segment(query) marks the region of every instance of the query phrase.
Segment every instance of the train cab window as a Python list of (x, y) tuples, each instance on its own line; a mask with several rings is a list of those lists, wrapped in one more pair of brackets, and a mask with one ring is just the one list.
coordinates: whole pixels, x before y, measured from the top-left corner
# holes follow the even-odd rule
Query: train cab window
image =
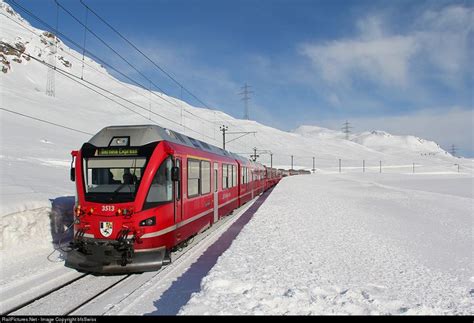
[(171, 170), (173, 163), (171, 157), (169, 157), (163, 161), (156, 173), (152, 181), (148, 194), (146, 198), (146, 206), (152, 207), (156, 203), (163, 203), (172, 201), (173, 188), (173, 183), (171, 177)]
[(188, 193), (188, 197), (193, 197), (199, 195), (201, 177), (200, 176), (200, 161), (198, 160), (194, 160), (188, 159)]
[(210, 162), (206, 161), (201, 161), (201, 194), (205, 194), (210, 193), (211, 189), (211, 171)]
[(96, 202), (114, 203), (121, 202), (129, 202), (134, 200), (136, 193), (141, 182), (141, 177), (145, 168), (146, 162), (146, 158), (142, 157), (126, 158), (119, 157), (113, 158), (93, 157), (83, 159), (83, 173), (85, 184), (85, 196), (86, 200)]

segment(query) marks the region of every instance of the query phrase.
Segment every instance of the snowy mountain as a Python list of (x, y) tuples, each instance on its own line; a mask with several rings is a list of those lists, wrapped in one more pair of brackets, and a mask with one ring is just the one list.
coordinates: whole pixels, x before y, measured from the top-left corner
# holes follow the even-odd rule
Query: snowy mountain
[[(423, 156), (448, 156), (450, 154), (441, 148), (437, 143), (414, 136), (408, 135), (393, 135), (387, 132), (379, 130), (373, 130), (360, 133), (350, 134), (349, 140), (376, 151), (391, 155), (404, 154), (411, 154)], [(303, 136), (321, 139), (327, 139), (331, 140), (336, 139), (345, 139), (345, 133), (316, 126), (303, 125), (292, 131)]]
[(419, 138), (414, 136), (396, 136), (383, 131), (373, 131), (371, 132), (363, 132), (352, 137), (351, 140), (365, 146), (378, 151), (394, 154), (410, 151), (422, 155), (431, 155), (433, 156), (438, 154), (443, 155), (449, 154), (441, 148), (437, 143)]
[[(69, 181), (70, 151), (77, 149), (94, 134), (105, 126), (125, 124), (158, 124), (217, 146), (222, 146), (222, 137), (218, 126), (228, 125), (230, 131), (256, 131), (256, 135), (249, 135), (228, 143), (226, 149), (249, 156), (255, 147), (268, 152), (259, 153), (259, 161), (270, 166), (270, 150), (273, 154), (273, 167), (290, 168), (293, 155), (293, 167), (311, 169), (314, 156), (318, 171), (336, 171), (339, 159), (343, 160), (343, 166), (359, 167), (363, 159), (369, 165), (378, 165), (380, 160), (386, 165), (403, 165), (398, 171), (408, 171), (402, 168), (413, 163), (425, 166), (424, 171), (452, 172), (457, 161), (443, 151), (434, 143), (424, 141), (417, 145), (417, 139), (373, 134), (360, 134), (350, 140), (344, 140), (340, 132), (312, 126), (303, 126), (293, 132), (286, 132), (260, 124), (254, 121), (236, 119), (220, 111), (194, 107), (182, 101), (162, 93), (149, 91), (138, 86), (119, 81), (101, 64), (70, 48), (51, 32), (38, 29), (32, 26), (6, 3), (0, 1), (0, 18), (1, 118), (1, 198), (0, 215), (49, 205), (49, 198), (74, 194), (74, 185)], [(55, 96), (46, 95), (48, 74), (54, 84)], [(58, 69), (54, 74), (47, 64), (55, 65)], [(472, 169), (472, 161), (466, 161), (468, 169)], [(435, 153), (426, 157), (425, 153)]]

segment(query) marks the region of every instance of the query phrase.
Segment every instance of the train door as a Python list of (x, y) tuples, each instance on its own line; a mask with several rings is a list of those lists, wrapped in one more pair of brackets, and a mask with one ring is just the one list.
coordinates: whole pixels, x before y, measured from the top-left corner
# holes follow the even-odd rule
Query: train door
[(176, 158), (175, 161), (175, 166), (178, 167), (179, 171), (179, 180), (174, 182), (175, 187), (174, 188), (174, 194), (175, 214), (175, 223), (182, 221), (182, 215), (183, 209), (182, 205), (183, 201), (182, 192), (182, 187), (183, 175), (181, 158)]
[(213, 164), (213, 168), (214, 172), (213, 171), (214, 181), (213, 195), (214, 203), (214, 223), (218, 221), (218, 185), (219, 181), (218, 170), (218, 163), (214, 162)]

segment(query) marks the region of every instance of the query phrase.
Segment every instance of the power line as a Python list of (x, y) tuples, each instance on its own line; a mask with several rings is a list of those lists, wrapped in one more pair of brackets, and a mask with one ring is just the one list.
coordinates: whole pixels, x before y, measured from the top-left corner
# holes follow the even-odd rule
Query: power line
[[(164, 68), (160, 66), (153, 60), (141, 50), (126, 37), (121, 33), (101, 16), (90, 7), (82, 0), (80, 0), (81, 4), (89, 11), (93, 13), (96, 17), (106, 25), (118, 35), (138, 52), (157, 68), (167, 76), (180, 87), (181, 91), (184, 89), (186, 92), (207, 108), (211, 110), (215, 110), (211, 108), (194, 94), (187, 88), (175, 78), (168, 73)], [(198, 118), (207, 122), (211, 123), (211, 122), (185, 109), (185, 113), (186, 112)], [(214, 123), (211, 124), (215, 127)]]
[(0, 106), (0, 110), (6, 111), (7, 112), (25, 117), (31, 119), (41, 122), (45, 123), (59, 127), (66, 129), (84, 134), (91, 135), (91, 136), (95, 134), (90, 133), (80, 130), (69, 127), (39, 118), (24, 114), (14, 111), (1, 107)]
[[(119, 53), (114, 49), (104, 40), (100, 37), (87, 26), (87, 19), (86, 24), (82, 23), (75, 15), (63, 6), (56, 0), (54, 0), (56, 4), (60, 7), (77, 22), (85, 28), (85, 32), (88, 31), (93, 35), (103, 44), (113, 52), (125, 62), (151, 84), (156, 88), (162, 92), (162, 93), (166, 94), (167, 93), (140, 71), (131, 63)], [(184, 110), (188, 113), (206, 122), (208, 122), (214, 125), (214, 123), (206, 119), (200, 117), (185, 109)], [(93, 10), (83, 3), (87, 10), (90, 11), (100, 19), (106, 22), (102, 18), (97, 15)], [(157, 96), (161, 99), (171, 104), (183, 109), (183, 107), (176, 105), (160, 96)], [(185, 88), (184, 89), (202, 103), (202, 102)], [(150, 92), (156, 96), (156, 94), (152, 92), (150, 84), (149, 90)], [(85, 50), (85, 34), (84, 37), (84, 44), (83, 53)], [(147, 88), (143, 85), (140, 85), (145, 89)], [(109, 27), (113, 28), (110, 24)], [(179, 82), (178, 85), (182, 86)], [(117, 32), (114, 28), (113, 30)]]
[[(134, 89), (126, 85), (128, 83), (121, 82), (116, 79), (109, 74), (107, 73), (101, 72), (91, 65), (86, 63), (80, 59), (76, 57), (71, 53), (69, 53), (70, 57), (76, 60), (77, 61), (82, 62), (85, 64), (82, 66), (87, 66), (92, 69), (97, 73), (103, 75), (122, 86), (135, 93), (147, 99), (149, 98), (142, 93), (141, 93)], [(0, 12), (0, 14), (18, 25), (28, 31), (37, 36), (41, 35), (37, 33), (32, 30), (31, 30), (20, 24), (16, 21), (12, 19), (4, 14)], [(81, 81), (85, 81), (82, 74), (81, 77)], [(42, 61), (40, 60), (36, 60), (40, 63), (42, 63)], [(157, 100), (152, 102), (157, 103)], [(23, 54), (26, 55), (28, 54)]]
[[(144, 85), (125, 74), (113, 66), (109, 64), (102, 59), (73, 40), (66, 35), (50, 25), (27, 9), (19, 4), (15, 0), (11, 0), (13, 5), (15, 6), (49, 29), (49, 31), (54, 33), (57, 35), (61, 35), (61, 37), (68, 41), (79, 49), (83, 50), (84, 52), (88, 54), (101, 64), (109, 68), (120, 75), (139, 87), (143, 89), (149, 91)], [(153, 91), (153, 94), (163, 101), (167, 102), (172, 105), (176, 105), (162, 97), (157, 95)]]
[[(83, 0), (80, 0), (81, 4), (88, 10), (94, 14), (97, 18), (105, 24), (125, 41), (137, 51), (142, 55), (157, 68), (167, 76), (180, 87), (181, 91), (184, 90), (199, 102), (204, 105), (207, 109), (214, 110), (206, 104), (175, 78), (162, 67), (160, 66), (153, 60), (141, 50), (126, 37), (115, 28), (109, 23), (105, 19), (86, 4), (85, 4)], [(206, 119), (201, 118), (195, 114), (190, 112), (185, 109), (185, 113), (186, 112), (200, 119), (212, 123)], [(231, 122), (227, 122), (234, 126)], [(214, 123), (211, 124), (215, 127)]]
[(228, 134), (243, 134), (226, 142), (227, 143), (229, 143), (239, 139), (249, 134), (254, 134), (258, 132), (254, 131), (251, 132), (228, 132)]
[[(41, 24), (45, 26), (52, 32), (56, 33), (75, 46), (79, 49), (83, 50), (84, 53), (86, 53), (105, 66), (116, 72), (123, 77), (139, 87), (145, 90), (147, 90), (145, 86), (139, 82), (133, 79), (108, 63), (87, 49), (76, 42), (66, 35), (50, 25), (29, 10), (18, 3), (14, 0), (11, 0), (13, 5), (30, 16)], [(188, 113), (200, 119), (213, 124), (214, 128), (215, 127), (214, 123), (200, 117), (189, 111), (185, 109), (184, 110)], [(167, 102), (172, 105), (176, 105), (168, 100), (160, 96), (156, 95), (153, 91), (152, 94), (156, 96), (161, 100)], [(203, 135), (214, 140), (215, 139), (201, 133), (181, 124), (180, 125), (192, 131)], [(237, 128), (244, 129), (241, 127), (236, 125), (229, 120), (226, 120), (226, 122)], [(77, 18), (75, 18), (80, 24), (89, 30), (84, 24), (80, 23)], [(257, 137), (254, 138), (258, 141)], [(171, 121), (175, 123), (177, 122)]]
[[(56, 71), (83, 86), (108, 99), (118, 104), (134, 113), (139, 115), (156, 123), (156, 122), (150, 119), (146, 116), (122, 104), (99, 92), (84, 84), (86, 83), (99, 89), (120, 99), (148, 112), (148, 109), (123, 97), (104, 88), (92, 82), (82, 79), (82, 80), (77, 76), (60, 68), (52, 66), (45, 62), (40, 60), (33, 56), (26, 53), (22, 53), (25, 55), (38, 62), (52, 69), (54, 68)], [(180, 125), (179, 123), (155, 112), (151, 112), (151, 113), (164, 119), (175, 124)], [(214, 139), (207, 135), (197, 131), (191, 128), (185, 127), (189, 130), (211, 139)], [(19, 50), (9, 44), (5, 44), (10, 48), (19, 52)]]
[(70, 16), (77, 22), (85, 28), (93, 35), (103, 44), (119, 57), (144, 78), (152, 84), (163, 93), (165, 93), (162, 89), (151, 80), (139, 70), (125, 58), (119, 53), (114, 49), (105, 41), (83, 23), (73, 14), (66, 8), (59, 3), (58, 0), (54, 0), (57, 5), (61, 8)]
[[(166, 92), (157, 85), (149, 78), (140, 71), (131, 63), (119, 53), (114, 49), (104, 40), (83, 23), (71, 12), (59, 3), (58, 0), (54, 0), (59, 7), (60, 7), (77, 22), (98, 39), (102, 43), (119, 57), (151, 84), (152, 84), (163, 93), (166, 94)], [(82, 4), (90, 11), (110, 27), (114, 32), (119, 33), (114, 28), (107, 23), (96, 13), (81, 1)], [(186, 112), (204, 121), (211, 123), (215, 126), (215, 124), (206, 119), (204, 119), (190, 112), (185, 109), (185, 113)], [(183, 86), (178, 82), (178, 84), (199, 101), (207, 107), (203, 102), (196, 97)], [(132, 43), (127, 40), (131, 45), (138, 50)], [(160, 68), (160, 69), (170, 77), (170, 75)], [(155, 95), (151, 90), (151, 85), (150, 86), (149, 91)], [(166, 101), (172, 105), (175, 105), (167, 100)], [(123, 39), (125, 37), (120, 34)], [(163, 98), (159, 96), (159, 98), (164, 100)], [(140, 50), (139, 52), (144, 55)], [(144, 90), (146, 88), (143, 86)], [(182, 108), (184, 107), (176, 106)]]
[[(121, 72), (91, 52), (84, 48), (66, 35), (50, 25), (24, 7), (19, 4), (13, 0), (11, 0), (19, 9), (26, 13), (39, 22), (45, 26), (51, 31), (56, 33), (56, 34), (60, 35), (80, 49), (82, 49), (96, 59), (101, 63), (106, 66), (110, 68), (141, 88), (147, 90), (144, 85), (140, 83)], [(215, 139), (191, 128), (184, 127), (196, 133), (200, 134), (213, 140)], [(173, 103), (160, 96), (155, 94), (157, 93), (151, 92), (156, 96), (162, 100), (167, 102), (172, 105), (174, 105)], [(154, 114), (159, 116), (172, 122), (178, 124), (174, 121), (156, 113)], [(185, 109), (185, 111), (194, 116), (199, 117)], [(45, 62), (38, 60), (30, 55), (30, 57), (42, 63)], [(210, 123), (214, 124), (208, 120), (200, 118), (201, 119)], [(67, 74), (69, 72), (63, 71)], [(98, 87), (95, 83), (94, 85)], [(71, 74), (75, 77), (75, 75)], [(92, 84), (94, 83), (88, 82)]]
[(199, 102), (205, 106), (206, 108), (210, 109), (208, 105), (205, 103), (179, 82), (172, 76), (162, 67), (160, 66), (153, 60), (143, 52), (136, 46), (126, 37), (122, 34), (115, 28), (111, 25), (102, 17), (81, 0), (80, 3), (90, 11), (100, 20), (105, 24), (117, 34), (131, 46), (142, 55), (157, 68), (167, 76), (181, 88), (185, 90), (189, 94)]

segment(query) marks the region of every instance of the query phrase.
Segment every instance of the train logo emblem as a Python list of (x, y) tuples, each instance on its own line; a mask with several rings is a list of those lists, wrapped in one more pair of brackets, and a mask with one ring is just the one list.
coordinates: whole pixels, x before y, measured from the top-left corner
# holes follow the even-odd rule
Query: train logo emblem
[(113, 223), (111, 222), (100, 222), (100, 230), (101, 234), (105, 237), (109, 237), (112, 233), (113, 229)]

